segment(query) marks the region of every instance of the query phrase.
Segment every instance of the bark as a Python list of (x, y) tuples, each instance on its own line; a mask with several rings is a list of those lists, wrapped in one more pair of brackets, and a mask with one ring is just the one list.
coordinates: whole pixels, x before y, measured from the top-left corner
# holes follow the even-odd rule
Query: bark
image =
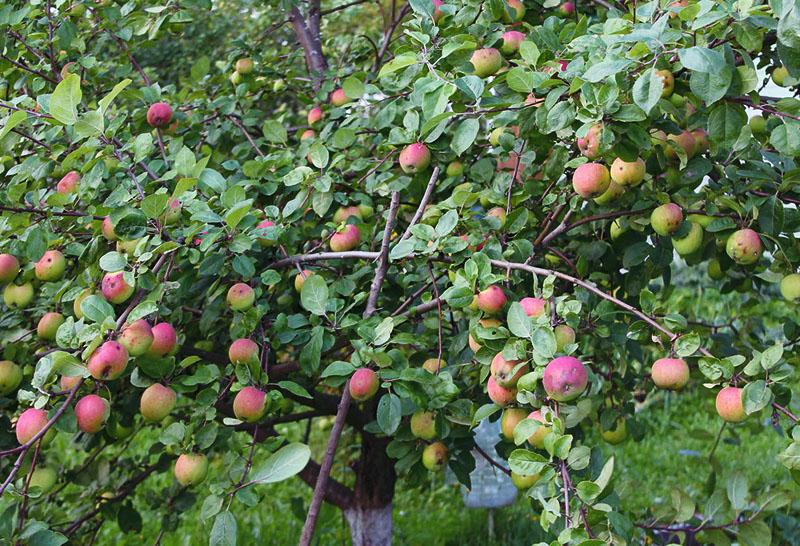
[(392, 504), (376, 508), (369, 508), (353, 507), (345, 510), (344, 514), (350, 528), (352, 546), (390, 546), (392, 541)]
[(292, 7), (290, 14), (290, 19), (296, 38), (303, 49), (307, 68), (311, 76), (314, 89), (318, 90), (322, 83), (327, 65), (322, 49), (319, 28), (319, 2), (312, 3), (310, 16), (307, 20), (297, 6)]
[(360, 457), (355, 467), (356, 476), (352, 504), (343, 511), (350, 527), (353, 546), (387, 546), (391, 544), (392, 532), (392, 503), (396, 479), (394, 463), (386, 453), (389, 438), (378, 438), (371, 434), (363, 432)]

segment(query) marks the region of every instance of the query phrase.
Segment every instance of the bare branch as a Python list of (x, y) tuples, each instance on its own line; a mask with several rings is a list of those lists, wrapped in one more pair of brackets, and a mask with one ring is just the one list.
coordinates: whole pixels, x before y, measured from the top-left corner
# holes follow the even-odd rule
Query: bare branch
[(384, 231), (381, 247), (378, 266), (372, 283), (366, 307), (363, 316), (367, 318), (373, 315), (376, 310), (376, 304), (386, 272), (388, 268), (388, 257), (391, 235), (393, 231), (400, 200), (400, 196), (399, 192), (393, 192), (391, 198), (386, 224)]
[(404, 233), (401, 237), (398, 242), (402, 241), (409, 237), (411, 233), (411, 228), (420, 220), (429, 201), (432, 195), (440, 170), (438, 166), (436, 166), (432, 173), (418, 208)]

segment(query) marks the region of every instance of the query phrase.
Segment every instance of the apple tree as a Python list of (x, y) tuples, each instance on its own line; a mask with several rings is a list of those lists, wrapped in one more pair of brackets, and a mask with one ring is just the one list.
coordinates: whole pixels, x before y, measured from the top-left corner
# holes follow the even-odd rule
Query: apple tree
[[(235, 544), (238, 509), (270, 504), (265, 484), (300, 476), (314, 491), (299, 543), (310, 544), (322, 502), (341, 508), (356, 545), (391, 543), (393, 494), (399, 478), (418, 485), (446, 467), (467, 487), (478, 456), (472, 429), (483, 420), (500, 421), (496, 466), (526, 495), (551, 543), (585, 545), (661, 542), (762, 545), (793, 542), (775, 515), (794, 514), (791, 479), (800, 473), (793, 350), (800, 339), (798, 265), (800, 118), (800, 3), (793, 1), (564, 2), (524, 0), (296, 1), (218, 0), (9, 0), (0, 7), (0, 148), (0, 280), (4, 297), (0, 313), (0, 539), (5, 543), (57, 544), (89, 540), (114, 519), (123, 533), (143, 529), (136, 501), (145, 483), (157, 482), (161, 536), (181, 528), (181, 511), (200, 504), (210, 544)], [(776, 427), (785, 439), (770, 485), (750, 489), (741, 476), (713, 471), (705, 491), (675, 489), (670, 502), (641, 513), (626, 509), (614, 487), (622, 462), (596, 443), (636, 442), (649, 432), (635, 414), (643, 403), (702, 390), (719, 415), (719, 429), (708, 431), (710, 449), (742, 427)], [(669, 307), (670, 296), (688, 278), (739, 298), (724, 333), (703, 314)], [(324, 452), (312, 455), (307, 438), (277, 425), (333, 418)], [(781, 298), (783, 330), (766, 328), (760, 300)], [(763, 90), (768, 82), (785, 92), (773, 97)], [(335, 460), (351, 468), (332, 474)]]

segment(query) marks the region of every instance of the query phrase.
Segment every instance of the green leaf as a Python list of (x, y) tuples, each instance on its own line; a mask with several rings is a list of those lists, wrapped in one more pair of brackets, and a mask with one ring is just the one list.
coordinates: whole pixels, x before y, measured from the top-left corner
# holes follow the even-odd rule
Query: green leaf
[(313, 165), (320, 169), (324, 168), (328, 164), (329, 158), (329, 153), (327, 149), (321, 141), (315, 141), (312, 145), (309, 151), (309, 157)]
[(300, 385), (292, 381), (278, 381), (278, 386), (298, 396), (309, 399), (313, 399), (313, 396), (304, 388)]
[(709, 139), (723, 148), (731, 148), (738, 138), (741, 130), (747, 122), (747, 115), (742, 105), (722, 102), (712, 108), (709, 114), (708, 127)]
[(690, 356), (696, 352), (700, 347), (701, 343), (699, 334), (693, 332), (689, 334), (679, 337), (675, 345), (675, 350), (678, 356), (685, 357)]
[(313, 314), (318, 315), (325, 315), (329, 292), (327, 284), (324, 278), (320, 275), (312, 275), (305, 280), (301, 292), (301, 303), (304, 308)]
[(121, 92), (133, 81), (129, 79), (124, 79), (124, 80), (115, 85), (110, 92), (106, 94), (103, 98), (98, 101), (99, 110), (103, 115), (108, 108), (111, 103), (117, 96)]
[(783, 230), (784, 218), (784, 210), (783, 203), (775, 196), (771, 194), (759, 208), (758, 221), (762, 231), (773, 236), (777, 236)]
[(114, 309), (106, 300), (99, 296), (95, 295), (91, 295), (82, 301), (80, 305), (81, 311), (88, 320), (101, 324), (108, 318), (113, 320), (115, 317)]
[(529, 93), (533, 90), (534, 84), (534, 78), (533, 73), (526, 69), (521, 67), (514, 67), (507, 73), (506, 80), (507, 85), (513, 90), (522, 93)]
[(591, 65), (582, 76), (584, 80), (593, 83), (597, 83), (604, 80), (609, 77), (617, 74), (621, 72), (631, 65), (632, 61), (624, 59), (617, 59), (613, 60), (607, 60)]
[(732, 508), (735, 510), (743, 510), (747, 505), (748, 490), (749, 490), (746, 477), (741, 472), (737, 472), (728, 478), (726, 485), (726, 492)]
[(270, 119), (265, 121), (262, 127), (262, 132), (265, 138), (270, 142), (284, 143), (288, 140), (288, 136), (285, 125), (276, 120)]
[(400, 399), (396, 394), (388, 393), (382, 396), (378, 404), (377, 413), (377, 421), (380, 428), (386, 435), (392, 435), (398, 429), (401, 419), (401, 403)]
[(13, 129), (22, 123), (27, 120), (27, 113), (23, 111), (13, 111), (6, 119), (3, 127), (0, 131), (0, 141)]
[(441, 238), (446, 236), (454, 230), (458, 222), (459, 218), (458, 212), (455, 210), (449, 210), (439, 219), (435, 228), (436, 235)]
[(250, 481), (254, 483), (273, 483), (285, 480), (295, 475), (304, 469), (310, 458), (311, 454), (310, 448), (306, 445), (301, 443), (290, 443), (272, 454), (250, 477)]
[(745, 386), (742, 393), (742, 400), (745, 411), (748, 415), (759, 411), (768, 405), (772, 400), (772, 392), (764, 380), (757, 380)]
[(634, 84), (632, 91), (632, 96), (635, 104), (649, 115), (660, 99), (663, 91), (663, 83), (656, 70), (651, 68), (641, 74)]
[(80, 87), (80, 76), (76, 74), (70, 74), (58, 84), (50, 97), (49, 109), (52, 116), (60, 122), (66, 125), (74, 125), (78, 119), (77, 107), (80, 103), (82, 98), (82, 93)]
[(418, 63), (418, 58), (416, 53), (411, 53), (407, 52), (399, 55), (381, 67), (378, 77), (380, 79), (387, 75), (414, 64)]
[(334, 361), (325, 368), (320, 376), (321, 378), (332, 377), (345, 377), (350, 375), (356, 370), (352, 363), (341, 361)]
[(358, 78), (354, 76), (350, 76), (344, 80), (342, 87), (345, 94), (348, 98), (353, 99), (358, 99), (364, 94), (365, 90), (365, 86), (363, 82)]
[(101, 270), (108, 272), (115, 272), (124, 270), (128, 264), (126, 256), (115, 251), (113, 251), (105, 254), (100, 258), (99, 263)]
[(450, 146), (450, 147), (456, 155), (460, 155), (472, 145), (476, 138), (480, 127), (480, 123), (478, 119), (470, 118), (461, 122), (454, 132)]
[(233, 513), (226, 511), (216, 515), (209, 539), (209, 546), (235, 546), (237, 542), (237, 523)]
[(531, 320), (525, 312), (522, 306), (517, 302), (513, 302), (509, 307), (507, 315), (507, 322), (510, 332), (516, 336), (525, 339), (530, 338), (533, 331)]

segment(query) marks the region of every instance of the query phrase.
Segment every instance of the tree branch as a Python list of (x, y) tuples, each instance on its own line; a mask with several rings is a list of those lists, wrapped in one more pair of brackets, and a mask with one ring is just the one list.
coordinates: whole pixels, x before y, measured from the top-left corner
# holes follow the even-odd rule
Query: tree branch
[(366, 307), (363, 315), (366, 319), (374, 314), (376, 310), (376, 305), (383, 281), (388, 268), (388, 257), (391, 235), (393, 231), (400, 200), (400, 193), (396, 191), (392, 193), (390, 205), (382, 241), (378, 266), (374, 278), (372, 282)]
[(398, 242), (401, 242), (410, 236), (412, 227), (420, 220), (429, 201), (432, 195), (434, 187), (438, 178), (440, 170), (438, 166), (434, 167), (434, 168), (424, 193), (417, 210), (407, 228), (401, 237)]

